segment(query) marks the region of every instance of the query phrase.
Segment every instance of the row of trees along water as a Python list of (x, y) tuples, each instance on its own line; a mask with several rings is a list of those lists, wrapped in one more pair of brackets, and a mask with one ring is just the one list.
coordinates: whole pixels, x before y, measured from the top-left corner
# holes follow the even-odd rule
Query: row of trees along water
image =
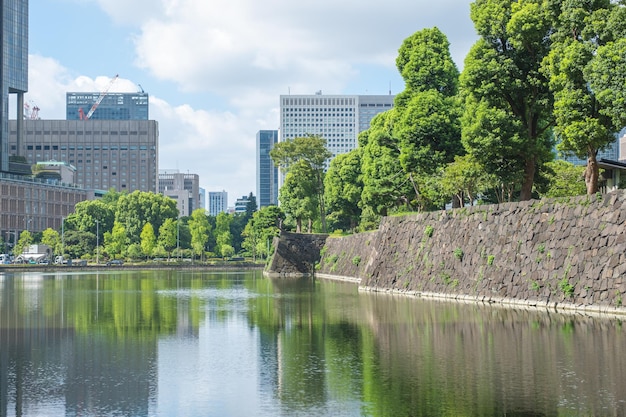
[[(471, 4), (471, 16), (479, 37), (465, 59), (463, 71), (459, 71), (451, 58), (447, 37), (437, 27), (418, 31), (403, 42), (396, 60), (397, 67), (405, 82), (405, 89), (395, 97), (394, 108), (375, 117), (368, 130), (358, 135), (358, 149), (335, 157), (325, 173), (324, 162), (328, 157), (323, 137), (309, 136), (278, 144), (271, 153), (273, 160), (287, 174), (280, 192), (281, 205), (300, 230), (303, 223), (313, 230), (338, 230), (366, 230), (377, 225), (379, 217), (397, 212), (441, 209), (447, 206), (525, 200), (533, 198), (596, 193), (604, 180), (597, 159), (598, 152), (611, 144), (626, 122), (626, 2), (603, 0), (586, 1), (534, 0), (478, 0)], [(556, 159), (557, 153), (587, 159), (586, 169)]]
[[(179, 256), (202, 258), (209, 256), (229, 257), (236, 253), (264, 257), (270, 252), (270, 240), (281, 228), (312, 231), (360, 231), (375, 228), (381, 216), (404, 212), (441, 209), (450, 204), (455, 206), (596, 193), (603, 180), (596, 156), (616, 139), (616, 133), (626, 125), (626, 1), (476, 0), (469, 11), (479, 37), (466, 58), (461, 73), (450, 56), (448, 38), (437, 28), (422, 29), (403, 41), (395, 62), (405, 82), (405, 89), (395, 97), (394, 108), (374, 117), (369, 129), (359, 134), (357, 149), (336, 156), (325, 169), (330, 155), (324, 137), (309, 135), (278, 143), (269, 155), (286, 176), (279, 192), (280, 207), (266, 207), (256, 212), (256, 202), (252, 203), (245, 214), (209, 216), (197, 209), (189, 218), (179, 218), (174, 201), (161, 195), (137, 192), (129, 194), (110, 192), (101, 200), (80, 203), (64, 223), (64, 238), (51, 228), (33, 238), (27, 230), (21, 235), (18, 248), (36, 239), (70, 256), (91, 256), (101, 248), (103, 256), (129, 258)], [(587, 167), (577, 167), (556, 158), (556, 153), (587, 159)]]
[(160, 194), (137, 191), (130, 193), (121, 193), (111, 190), (101, 199), (76, 203), (75, 211), (65, 218), (60, 231), (49, 228), (40, 233), (22, 232), (13, 250), (14, 254), (22, 253), (23, 249), (35, 242), (49, 245), (55, 255), (63, 254), (66, 258), (107, 259), (128, 259), (135, 260), (159, 258), (166, 259), (179, 258), (204, 260), (213, 257), (230, 258), (237, 254), (244, 254), (255, 258), (268, 256), (272, 237), (278, 234), (278, 227), (284, 216), (278, 207), (269, 207), (257, 212), (256, 198), (250, 194), (245, 213), (221, 213), (216, 216), (206, 215), (205, 209), (197, 209), (188, 217), (179, 217), (175, 200)]

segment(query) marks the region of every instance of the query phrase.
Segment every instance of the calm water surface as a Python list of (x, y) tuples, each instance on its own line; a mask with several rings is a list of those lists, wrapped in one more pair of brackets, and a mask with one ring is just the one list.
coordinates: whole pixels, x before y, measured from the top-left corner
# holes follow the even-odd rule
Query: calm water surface
[(21, 273), (0, 275), (0, 416), (527, 416), (626, 416), (626, 333), (620, 320), (432, 301), (358, 292), (356, 285), (319, 280), (270, 280), (257, 272), (114, 271), (105, 273)]

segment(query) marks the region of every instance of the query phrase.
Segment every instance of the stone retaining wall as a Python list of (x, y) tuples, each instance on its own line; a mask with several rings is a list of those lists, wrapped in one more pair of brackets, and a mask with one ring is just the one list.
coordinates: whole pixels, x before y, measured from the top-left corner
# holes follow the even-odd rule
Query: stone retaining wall
[(273, 244), (275, 251), (269, 264), (265, 271), (265, 275), (279, 277), (296, 277), (312, 275), (314, 272), (315, 265), (319, 262), (321, 250), (328, 236), (324, 234), (299, 234), (287, 232), (281, 232), (280, 236), (274, 238)]
[(622, 190), (604, 195), (480, 206), (382, 219), (379, 231), (340, 238), (328, 237), (316, 273), (323, 277), (358, 279), (363, 289), (400, 292), (416, 295), (458, 298), (487, 302), (499, 302), (523, 305), (571, 308), (593, 311), (626, 311), (621, 305), (626, 302), (626, 195)]

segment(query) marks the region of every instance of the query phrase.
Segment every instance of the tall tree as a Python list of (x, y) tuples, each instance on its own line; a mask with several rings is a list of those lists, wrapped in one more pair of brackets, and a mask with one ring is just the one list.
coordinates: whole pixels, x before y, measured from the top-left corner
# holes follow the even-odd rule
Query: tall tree
[(157, 240), (157, 244), (161, 246), (168, 254), (168, 260), (170, 259), (172, 250), (177, 247), (178, 231), (177, 222), (181, 221), (178, 219), (167, 218), (163, 223), (159, 229), (159, 235)]
[(551, 160), (552, 97), (546, 76), (541, 72), (541, 64), (550, 51), (550, 35), (553, 29), (547, 2), (540, 0), (478, 0), (471, 4), (471, 17), (480, 38), (474, 45), (466, 58), (460, 84), (465, 102), (465, 111), (462, 122), (462, 137), (465, 148), (484, 166), (492, 173), (500, 176), (503, 184), (515, 181), (519, 186), (521, 200), (531, 199), (535, 177), (545, 162)]
[(222, 212), (217, 215), (216, 220), (216, 225), (215, 232), (217, 244), (216, 253), (220, 254), (222, 257), (226, 257), (224, 249), (229, 250), (227, 247), (232, 247), (232, 236), (230, 230), (231, 217), (226, 213)]
[(194, 254), (200, 254), (201, 258), (201, 262), (204, 258), (204, 255), (210, 232), (210, 225), (204, 209), (200, 208), (193, 211), (189, 223), (189, 227), (191, 235), (191, 244)]
[(156, 247), (156, 236), (154, 232), (154, 229), (151, 223), (146, 223), (143, 228), (140, 236), (141, 240), (140, 246), (143, 254), (146, 258), (152, 255), (155, 247)]
[(319, 204), (317, 200), (318, 196), (318, 180), (314, 171), (305, 161), (298, 161), (291, 166), (290, 170), (287, 174), (283, 185), (279, 191), (279, 200), (286, 213), (296, 222), (296, 233), (302, 233), (302, 220), (308, 220), (308, 233), (312, 231), (312, 223), (318, 213)]
[(322, 231), (326, 233), (326, 211), (324, 201), (324, 175), (325, 163), (333, 155), (326, 149), (326, 140), (319, 136), (313, 135), (309, 135), (304, 137), (299, 137), (282, 142), (277, 143), (270, 152), (273, 163), (287, 174), (297, 162), (307, 165), (315, 180), (315, 188), (311, 191), (315, 194), (310, 197), (316, 199), (319, 209), (319, 213), (322, 226)]
[(43, 231), (42, 236), (41, 243), (50, 247), (54, 255), (55, 254), (60, 254), (62, 249), (61, 246), (61, 237), (58, 231), (51, 228), (48, 228)]
[(550, 84), (555, 96), (554, 112), (556, 119), (555, 132), (559, 140), (558, 149), (566, 154), (572, 154), (587, 160), (585, 179), (587, 194), (595, 194), (598, 189), (599, 172), (597, 153), (615, 140), (615, 133), (626, 124), (625, 88), (626, 78), (626, 42), (623, 38), (626, 34), (623, 22), (626, 17), (625, 7), (613, 4), (608, 0), (590, 1), (567, 1), (553, 7), (558, 29), (553, 36), (553, 48), (545, 66), (550, 76)]
[(247, 223), (243, 232), (244, 239), (243, 246), (248, 252), (252, 254), (254, 261), (259, 256), (269, 256), (271, 240), (280, 233), (280, 226), (286, 215), (279, 206), (267, 206), (254, 213), (253, 218)]
[(363, 184), (361, 170), (361, 148), (357, 148), (347, 153), (338, 155), (331, 161), (330, 166), (325, 177), (325, 198), (328, 214), (328, 219), (333, 229), (337, 228), (354, 230), (358, 224), (361, 214), (361, 208), (359, 204), (363, 190)]

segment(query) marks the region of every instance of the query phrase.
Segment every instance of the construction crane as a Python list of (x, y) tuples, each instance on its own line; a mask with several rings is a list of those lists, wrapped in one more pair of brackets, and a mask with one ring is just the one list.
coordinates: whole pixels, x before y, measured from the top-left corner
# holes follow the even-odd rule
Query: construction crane
[(119, 75), (116, 74), (111, 80), (106, 89), (101, 92), (98, 98), (89, 111), (85, 116), (84, 113), (81, 108), (80, 110), (79, 108), (79, 115), (81, 120), (88, 120), (93, 114), (106, 95), (113, 84), (117, 79)]
[(31, 101), (32, 105), (32, 108), (29, 103), (25, 103), (24, 106), (24, 116), (23, 114), (24, 119), (28, 119), (35, 120), (39, 119), (39, 117), (38, 113), (40, 109), (35, 103)]

